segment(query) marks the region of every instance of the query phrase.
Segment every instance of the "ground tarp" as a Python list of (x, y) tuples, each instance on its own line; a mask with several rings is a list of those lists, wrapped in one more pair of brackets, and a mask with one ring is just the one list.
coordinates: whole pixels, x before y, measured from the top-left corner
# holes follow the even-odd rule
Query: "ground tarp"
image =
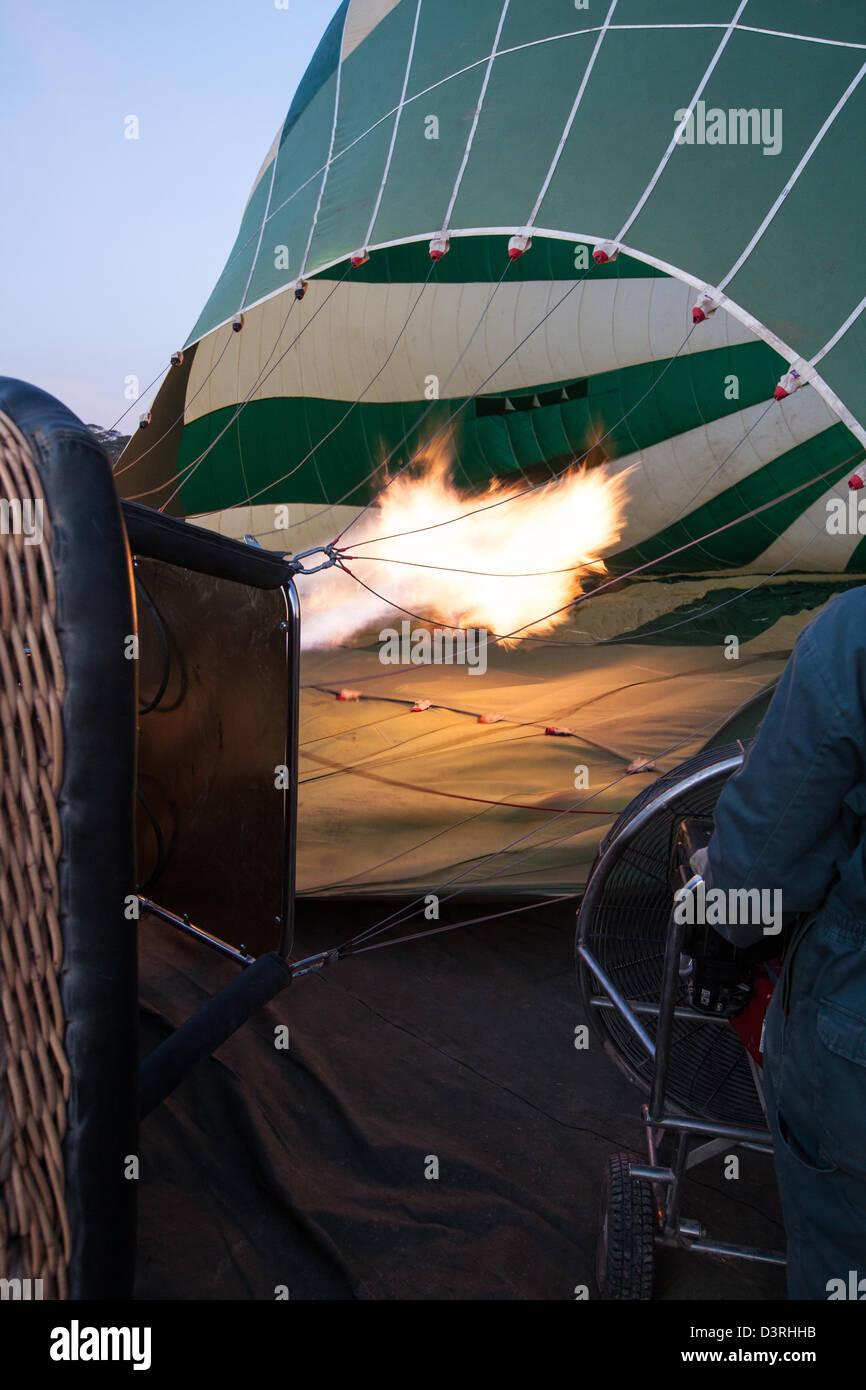
[[(274, 1299), (279, 1288), (295, 1300), (573, 1300), (578, 1286), (591, 1285), (600, 1187), (607, 1154), (626, 1147), (641, 1154), (640, 1092), (622, 1077), (594, 1040), (587, 1052), (574, 1048), (574, 1029), (583, 1019), (572, 963), (573, 906), (558, 905), (358, 957), (296, 983), (186, 1079), (174, 1095), (142, 1127), (137, 1297), (181, 1300)], [(235, 967), (150, 917), (140, 922), (143, 1051), (148, 1050), (231, 976)], [(684, 1213), (705, 1220), (713, 1237), (773, 1246), (781, 1241), (774, 1185), (767, 1158), (743, 1153), (738, 1181), (725, 1181), (721, 1157), (699, 1170), (687, 1190)], [(784, 1296), (784, 1278), (773, 1268), (678, 1254), (659, 1263), (657, 1297), (758, 1299)], [(304, 909), (296, 948), (303, 954), (339, 943), (386, 913), (382, 904), (313, 903)], [(275, 1049), (275, 1027), (289, 1025), (290, 1050)], [(438, 1158), (438, 1179), (426, 1176)]]

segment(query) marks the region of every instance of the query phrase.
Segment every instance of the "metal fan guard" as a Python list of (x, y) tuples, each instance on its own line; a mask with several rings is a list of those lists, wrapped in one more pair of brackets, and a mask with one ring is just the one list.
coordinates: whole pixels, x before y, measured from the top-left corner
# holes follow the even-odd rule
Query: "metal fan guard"
[[(726, 779), (743, 764), (744, 746), (736, 743), (697, 754), (642, 791), (617, 819), (599, 849), (577, 917), (577, 942), (589, 950), (601, 969), (630, 1003), (659, 1004), (666, 938), (672, 903), (668, 861), (675, 827), (683, 817), (711, 817)], [(686, 1115), (759, 1128), (766, 1123), (745, 1049), (730, 1024), (695, 1016), (675, 1019), (667, 1088), (667, 1106)], [(629, 1078), (648, 1091), (652, 1073), (652, 1060), (626, 1020), (616, 1009), (592, 1003), (604, 993), (590, 966), (578, 957), (578, 979), (587, 1013), (609, 1054)], [(641, 1021), (655, 1042), (657, 1018), (641, 1012)], [(687, 1005), (683, 988), (677, 1006)]]

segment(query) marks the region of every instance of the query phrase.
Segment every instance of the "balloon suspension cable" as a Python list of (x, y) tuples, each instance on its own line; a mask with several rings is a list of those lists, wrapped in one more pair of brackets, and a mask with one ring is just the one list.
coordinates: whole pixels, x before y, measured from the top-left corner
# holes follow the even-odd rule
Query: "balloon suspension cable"
[[(289, 471), (253, 493), (247, 493), (243, 499), (233, 505), (238, 506), (249, 505), (256, 499), (282, 483), (299, 471), (340, 428), (366, 396), (390, 363), (428, 285), (436, 268), (436, 263), (432, 262), (418, 294), (412, 304), (384, 361), (336, 423), (317, 442)], [(350, 260), (350, 269), (354, 267)]]
[[(383, 563), (418, 564), (414, 562), (370, 555), (361, 557), (338, 545), (346, 534), (379, 500), (392, 484), (453, 422), (465, 407), (476, 398), (493, 377), (511, 360), (523, 345), (551, 316), (586, 277), (582, 277), (574, 282), (565, 293), (478, 387), (460, 403), (434, 432), (360, 509), (333, 541), (326, 545), (315, 546), (287, 558), (292, 575), (310, 575), (335, 567), (341, 568), (358, 584), (390, 607), (422, 622), (429, 623), (435, 619), (403, 608), (362, 581), (346, 564), (346, 560), (365, 560)], [(502, 911), (456, 923), (442, 925), (371, 945), (367, 944), (372, 937), (408, 921), (421, 911), (427, 899), (420, 898), (406, 908), (398, 909), (383, 920), (333, 949), (316, 954), (292, 964), (293, 975), (300, 976), (316, 972), (344, 957), (437, 934), (566, 901), (579, 895), (575, 892), (528, 906)], [(672, 549), (665, 554), (621, 575), (613, 576), (604, 583), (580, 595), (552, 613), (526, 623), (510, 633), (489, 635), (490, 644), (505, 641), (535, 641), (562, 646), (602, 645), (626, 639), (622, 637), (603, 639), (591, 642), (551, 642), (550, 638), (520, 635), (540, 622), (555, 618), (602, 591), (636, 576), (650, 568), (714, 537), (734, 526), (757, 516), (836, 472), (840, 464), (779, 496), (708, 532), (704, 535)], [(176, 486), (160, 510), (169, 504), (231, 426), (236, 422), (256, 390), (275, 370), (349, 274), (352, 262), (304, 327), (277, 361), (267, 370), (285, 328), (288, 314), (266, 361), (244, 399), (239, 403), (227, 424), (201, 455), (168, 481), (149, 491), (155, 493), (174, 481)], [(575, 811), (586, 802), (611, 789), (624, 780), (628, 773), (624, 773), (573, 806), (560, 808), (547, 820), (491, 854), (460, 874), (446, 881), (441, 887), (445, 889), (486, 865), (493, 864), (516, 845), (543, 830), (546, 826)], [(356, 548), (441, 528), (531, 494), (545, 487), (558, 476), (555, 472), (551, 478), (528, 486), (506, 498), (502, 498), (432, 525), (387, 536), (378, 536), (354, 542)], [(648, 389), (615, 423), (578, 458), (572, 459), (560, 473), (567, 471), (586, 459), (590, 453), (614, 433), (657, 388), (661, 380), (686, 347), (695, 326), (694, 322), (676, 352), (670, 357)], [(390, 362), (406, 330), (419, 301), (431, 278), (432, 266), (386, 358), (370, 381), (319, 444), (326, 442), (340, 427), (365, 396)], [(709, 485), (744, 441), (759, 425), (773, 406), (772, 401), (750, 426), (691, 499), (684, 504), (676, 514), (675, 521), (691, 508), (697, 498)], [(488, 298), (473, 331), (446, 379), (446, 386), (461, 364), (484, 321), (491, 304), (512, 263), (510, 259)], [(684, 619), (684, 623), (692, 622), (751, 593), (793, 563), (814, 540), (814, 535), (788, 562), (760, 580), (758, 584), (707, 610)], [(570, 827), (565, 835), (536, 847), (518, 858), (513, 867), (571, 837), (575, 832)], [(431, 402), (414, 426), (410, 429), (384, 462), (385, 467), (419, 427), (437, 402)], [(459, 570), (455, 567), (430, 565), (420, 567), (443, 570), (448, 572), (486, 575), (490, 577), (517, 578), (516, 574), (498, 576), (484, 571)], [(489, 874), (487, 879), (475, 880), (445, 897), (442, 901), (449, 901), (468, 889), (489, 880)], [(655, 756), (661, 758), (674, 751), (703, 731), (699, 730)], [(278, 479), (256, 493), (248, 494), (244, 500), (247, 504), (285, 479)], [(315, 447), (283, 477), (291, 477), (316, 451)], [(843, 462), (842, 467), (864, 456), (861, 449)], [(213, 374), (227, 347), (227, 342), (204, 382)], [(323, 557), (318, 564), (305, 565), (304, 561), (317, 556)], [(705, 730), (719, 721), (715, 718), (704, 725)], [(382, 468), (381, 464), (369, 474), (370, 479)], [(151, 389), (158, 376), (141, 396), (139, 400)], [(459, 625), (448, 624), (456, 630), (462, 630)], [(134, 401), (124, 414), (134, 406)]]
[[(335, 539), (335, 543), (343, 538), (347, 532), (390, 486), (438, 437), (469, 404), (476, 399), (485, 386), (563, 303), (585, 279), (585, 275), (577, 278), (544, 316), (525, 336), (497, 367), (471, 394), (466, 397), (434, 434), (418, 447), (410, 457), (384, 485), (366, 502)], [(334, 502), (290, 525), (287, 529), (292, 530), (301, 525), (306, 526), (340, 506), (390, 464), (410, 438), (421, 428), (424, 422), (440, 402), (434, 398), (381, 462), (377, 464), (359, 481)], [(494, 297), (514, 261), (510, 257), (498, 280), (495, 284), (469, 337), (460, 354), (441, 385), (446, 387), (460, 366), (483, 323)], [(269, 488), (277, 486), (292, 474), (301, 465), (296, 465), (289, 473), (269, 484)], [(246, 497), (242, 506), (253, 499)]]
[[(333, 544), (315, 546), (287, 558), (292, 575), (311, 575), (338, 565), (340, 557)], [(324, 555), (325, 559), (318, 565), (306, 567), (301, 562), (307, 558), (319, 554)]]
[[(158, 510), (164, 511), (180, 490), (237, 420), (255, 392), (266, 382), (322, 311), (340, 286), (346, 279), (352, 268), (350, 263), (342, 276), (333, 283), (333, 287), (276, 361), (269, 367), (293, 309), (298, 300), (293, 298), (270, 352), (243, 401), (239, 402), (227, 423), (202, 453), (163, 482), (141, 493), (130, 495), (127, 500), (136, 500), (161, 491), (175, 482), (175, 488)], [(217, 362), (213, 366), (206, 379), (196, 391), (196, 395), (202, 390), (208, 379), (216, 369), (235, 333), (231, 327), (229, 336)], [(187, 407), (195, 397), (194, 395), (185, 405), (182, 413), (166, 433), (170, 432), (184, 417)]]
[[(560, 608), (539, 616), (507, 633), (488, 635), (488, 646), (507, 641), (533, 642), (563, 646), (600, 645), (617, 639), (602, 639), (588, 643), (572, 642), (559, 642), (549, 637), (525, 634), (525, 629), (553, 619), (618, 584), (635, 577), (687, 550), (703, 543), (787, 500), (849, 465), (853, 460), (862, 458), (865, 452), (861, 449), (823, 473), (719, 526), (621, 574), (614, 575), (594, 588), (578, 595)], [(388, 606), (422, 623), (431, 624), (437, 620), (433, 617), (408, 610), (370, 586), (345, 564), (345, 560), (362, 558), (336, 550), (337, 564), (359, 585)], [(465, 625), (447, 624), (452, 631), (470, 631)], [(774, 576), (763, 576), (762, 582)], [(773, 574), (779, 573), (783, 566)]]
[[(388, 478), (382, 486), (347, 524), (335, 539), (335, 543), (341, 539), (383, 495), (410, 465), (435, 442), (443, 432), (517, 351), (573, 291), (584, 277), (579, 277), (551, 310), (533, 328), (517, 346), (481, 384), (475, 391), (465, 398), (429, 439), (418, 447), (392, 477)], [(509, 258), (483, 306), (482, 310), (468, 339), (451, 369), (440, 386), (440, 391), (446, 388), (460, 367), (483, 324), (495, 298), (514, 262)], [(433, 400), (416, 423), (374, 472), (388, 465), (411, 434), (417, 430), (438, 402)]]
[[(597, 796), (606, 791), (611, 789), (624, 780), (625, 776), (630, 775), (626, 772), (580, 801), (574, 806), (563, 808), (559, 808), (547, 821), (542, 823), (542, 825), (534, 827), (516, 840), (494, 852), (483, 861), (481, 865), (476, 865), (444, 883), (443, 887), (447, 888), (453, 883), (458, 882), (474, 869), (481, 867), (486, 863), (494, 862), (502, 855), (506, 853), (517, 844), (542, 830), (549, 824), (560, 819), (561, 816), (571, 813), (578, 808), (583, 806), (585, 802), (593, 799)], [(417, 902), (408, 906), (410, 908), (403, 910), (409, 915), (399, 916), (399, 910), (390, 917), (361, 933), (356, 937), (345, 943), (340, 949), (340, 954), (347, 954), (353, 948), (368, 938), (373, 935), (377, 935), (386, 930), (391, 926), (395, 926), (399, 925), (403, 922), (410, 920), (411, 916), (416, 915), (423, 907), (426, 901), (426, 897), (415, 900)], [(794, 495), (802, 490), (802, 488), (821, 480), (831, 473), (836, 472), (838, 467), (846, 467), (853, 459), (862, 455), (863, 451), (861, 450), (847, 459), (840, 465), (835, 466), (824, 474), (810, 480), (796, 488), (792, 489), (781, 498), (777, 498), (759, 508), (752, 509), (741, 517), (737, 518), (712, 532), (708, 535), (715, 535), (720, 531), (727, 530), (729, 527), (760, 513), (768, 506), (777, 504), (781, 500), (785, 500), (790, 496)], [(717, 717), (709, 721), (698, 730), (684, 739), (680, 740), (656, 756), (660, 758), (666, 756), (705, 730), (711, 727), (718, 722)], [(515, 863), (519, 864), (531, 858), (564, 839), (569, 839), (574, 832), (570, 830), (564, 836), (560, 836), (558, 840), (548, 842), (530, 851), (525, 855), (521, 856)], [(734, 600), (728, 600), (723, 604), (717, 605), (717, 607), (721, 607), (725, 606), (748, 593), (754, 592), (756, 589), (761, 587), (768, 579), (781, 572), (786, 566), (781, 566), (771, 575), (763, 576), (759, 582), (750, 589), (741, 594), (736, 595)], [(335, 553), (333, 547), (322, 547), (311, 553), (322, 553), (327, 555), (328, 559), (328, 563), (316, 568), (324, 568), (329, 567)], [(814, 536), (807, 543), (798, 550), (790, 563), (800, 555), (815, 540)], [(448, 901), (452, 898), (459, 895), (465, 889), (458, 889), (455, 893), (450, 894), (444, 901)], [(636, 573), (649, 567), (650, 564), (659, 562), (656, 561), (640, 567)], [(411, 937), (420, 936), (433, 933), (413, 933)], [(688, 545), (683, 547), (679, 547), (671, 553), (675, 553), (679, 550), (688, 548)], [(699, 614), (685, 621), (693, 621), (695, 617), (706, 616)], [(690, 544), (699, 543), (701, 539), (707, 539), (704, 537), (689, 543)], [(478, 880), (471, 885), (466, 886), (478, 887)], [(620, 576), (615, 580), (610, 582), (618, 582), (619, 578), (623, 578), (627, 576)], [(382, 943), (383, 945), (388, 944), (399, 944), (396, 940), (392, 943)], [(400, 941), (407, 939), (413, 938), (400, 938)], [(667, 558), (663, 556), (658, 558), (661, 559)], [(435, 931), (441, 930), (438, 928), (432, 930)], [(571, 643), (562, 645), (575, 645)], [(592, 595), (585, 595), (584, 597), (589, 597)], [(481, 883), (487, 880), (480, 880)], [(417, 906), (417, 911), (413, 911)]]
[[(176, 427), (184, 421), (187, 410), (204, 389), (221, 363), (227, 349), (235, 335), (230, 328), (227, 339), (204, 379), (189, 399), (185, 401), (182, 409), (158, 438), (132, 460), (120, 466), (121, 459), (117, 460), (113, 471), (116, 478), (129, 469), (139, 463), (162, 444)], [(151, 490), (156, 491), (168, 484), (164, 483)], [(149, 495), (146, 491), (138, 496)]]
[(144, 399), (169, 368), (166, 366), (159, 369), (157, 374), (149, 384), (128, 406), (109, 428), (108, 433), (112, 433), (131, 410)]
[[(330, 950), (321, 952), (291, 964), (293, 977), (314, 973), (345, 958), (371, 950), (404, 944), (468, 926), (534, 910), (579, 897), (579, 890), (558, 897), (511, 909), (505, 909), (480, 917), (442, 925), (379, 942), (374, 946), (368, 943), (390, 928), (402, 925), (425, 909), (430, 894), (423, 895)], [(443, 891), (459, 882), (475, 870), (494, 864), (506, 853), (550, 824), (558, 821), (573, 808), (560, 809), (541, 825), (526, 832), (440, 885), (436, 893), (440, 907), (469, 889), (489, 881), (493, 874), (460, 888), (444, 897), (439, 896)], [(678, 740), (657, 756), (665, 757), (719, 722), (716, 716), (688, 735)], [(537, 846), (518, 858), (511, 867), (523, 863), (573, 835), (571, 828), (564, 836)], [(621, 783), (628, 774), (624, 773), (577, 802), (575, 806), (581, 806)]]
[[(770, 574), (765, 576), (761, 576), (760, 580), (754, 585), (747, 589), (740, 592), (731, 599), (728, 599), (719, 604), (713, 606), (709, 609), (705, 609), (698, 613), (691, 615), (687, 618), (676, 623), (669, 625), (661, 631), (668, 631), (675, 627), (679, 627), (702, 618), (707, 617), (711, 613), (728, 606), (732, 603), (756, 591), (760, 588), (770, 579), (774, 577), (790, 566), (796, 560), (803, 554), (806, 549), (813, 544), (819, 533), (816, 533), (813, 537), (798, 549), (794, 556), (788, 561), (784, 565), (780, 566)], [(367, 930), (369, 932), (362, 933), (358, 939), (359, 941), (369, 935), (376, 934), (388, 929), (389, 926), (398, 926), (400, 921), (407, 921), (413, 914), (411, 910), (413, 905), (410, 904), (408, 915), (397, 920), (387, 919), (376, 927)], [(584, 804), (579, 801), (575, 807), (558, 808), (550, 819), (540, 826), (535, 827), (524, 836), (519, 839), (524, 839), (544, 828), (546, 824), (549, 824), (551, 820), (557, 820), (562, 815), (572, 813)], [(536, 849), (521, 857), (518, 863), (524, 862), (525, 860), (530, 859), (536, 854), (551, 846), (547, 844), (540, 846)], [(622, 781), (626, 774), (615, 779), (599, 790), (602, 791), (609, 790)], [(736, 519), (727, 525), (735, 525), (738, 521), (747, 520), (750, 516), (765, 508), (760, 508), (748, 513), (744, 514), (744, 516)], [(505, 846), (502, 850), (494, 852), (487, 860), (481, 862), (489, 862), (498, 858), (500, 854), (504, 853), (513, 846)], [(845, 467), (854, 459), (860, 456), (863, 451), (859, 451), (842, 462), (838, 467)], [(681, 740), (680, 743), (674, 745), (663, 753), (656, 756), (663, 757), (670, 752), (689, 740)], [(697, 736), (697, 734), (710, 727), (717, 722), (714, 718), (702, 727), (704, 728), (695, 732), (691, 737)], [(613, 639), (600, 639), (597, 644), (599, 645), (607, 641), (621, 641), (625, 638), (615, 638)], [(827, 476), (832, 472), (836, 471), (835, 465), (834, 468), (827, 471), (827, 474), (822, 475), (817, 479), (810, 480), (811, 482), (820, 481), (822, 477)], [(569, 838), (573, 832), (569, 831), (565, 836), (559, 837), (559, 840), (550, 843), (559, 843), (561, 840)], [(456, 879), (449, 880), (444, 886), (447, 887), (451, 883), (457, 881), (466, 875), (458, 875)], [(808, 483), (798, 488), (791, 490), (791, 493), (786, 495), (793, 495), (801, 490), (803, 486), (808, 486)], [(556, 644), (559, 645), (588, 645), (584, 643), (575, 644), (571, 643)], [(458, 896), (462, 889), (458, 889), (455, 893), (450, 895), (450, 897)], [(598, 793), (593, 793), (591, 797), (582, 799), (585, 801), (593, 798)], [(417, 902), (422, 905), (426, 900), (418, 899)], [(750, 433), (753, 425), (746, 433), (745, 438)], [(412, 937), (398, 939), (401, 941), (411, 939)], [(327, 548), (322, 548), (322, 553), (326, 553)], [(620, 575), (617, 580), (626, 577)], [(479, 812), (478, 815), (482, 815), (486, 812)], [(398, 855), (393, 857), (398, 858), (403, 856)], [(396, 940), (393, 944), (399, 944)], [(777, 501), (785, 499), (774, 499)], [(723, 530), (728, 528), (719, 528)], [(550, 642), (551, 638), (546, 640)], [(455, 924), (459, 926), (464, 924)], [(389, 943), (381, 943), (384, 945)], [(590, 597), (590, 594), (585, 597)], [(417, 935), (413, 933), (412, 936)], [(422, 935), (427, 933), (420, 933)]]
[[(353, 542), (357, 546), (373, 544), (439, 529), (518, 500), (548, 486), (553, 481), (586, 460), (657, 388), (660, 382), (687, 345), (695, 329), (693, 325), (675, 352), (667, 361), (658, 376), (632, 406), (580, 455), (572, 459), (558, 472), (509, 496), (427, 526)], [(561, 299), (503, 361), (488, 376), (473, 396), (467, 397), (430, 438), (348, 524), (335, 539), (339, 541), (412, 461), (425, 451), (466, 406), (501, 369), (510, 358), (561, 304)], [(583, 281), (576, 281), (562, 298), (566, 297)]]
[[(490, 882), (496, 872), (496, 865), (503, 855), (552, 824), (561, 821), (568, 811), (584, 805), (624, 781), (631, 774), (624, 772), (607, 784), (579, 800), (574, 807), (558, 810), (540, 825), (524, 832), (508, 843), (444, 882), (436, 891), (440, 907), (468, 890)], [(339, 949), (345, 954), (350, 946), (354, 955), (355, 947), (393, 927), (402, 925), (425, 910), (430, 894), (426, 893), (404, 907), (396, 909), (387, 917), (343, 943)], [(514, 868), (573, 837), (575, 831), (570, 827), (565, 834), (536, 846), (509, 863), (509, 868)], [(670, 745), (655, 757), (660, 759), (666, 757), (719, 723), (719, 715), (714, 717), (692, 732)], [(460, 883), (469, 875), (486, 866), (494, 866), (485, 878), (476, 879), (444, 897), (440, 896), (443, 890)]]

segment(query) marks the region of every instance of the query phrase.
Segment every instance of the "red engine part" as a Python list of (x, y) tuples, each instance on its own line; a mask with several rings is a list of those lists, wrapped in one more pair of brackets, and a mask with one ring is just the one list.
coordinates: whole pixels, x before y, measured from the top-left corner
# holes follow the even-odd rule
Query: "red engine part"
[[(730, 1020), (731, 1025), (750, 1054), (759, 1066), (763, 1067), (763, 1051), (766, 1014), (774, 991), (774, 983), (766, 973), (756, 973), (751, 997), (748, 1004), (740, 1013)], [(781, 969), (781, 961), (773, 962), (774, 974), (777, 963)]]

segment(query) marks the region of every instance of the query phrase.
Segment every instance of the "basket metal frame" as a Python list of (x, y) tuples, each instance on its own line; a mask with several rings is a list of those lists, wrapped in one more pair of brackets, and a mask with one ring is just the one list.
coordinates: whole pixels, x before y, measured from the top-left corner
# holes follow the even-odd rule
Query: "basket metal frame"
[[(680, 1114), (666, 1098), (675, 1019), (686, 1019), (729, 1024), (728, 1018), (706, 1014), (678, 1003), (679, 969), (686, 924), (676, 922), (672, 910), (667, 933), (659, 1004), (628, 1000), (611, 980), (586, 943), (586, 935), (608, 875), (624, 849), (669, 802), (710, 781), (728, 777), (743, 764), (742, 751), (677, 781), (639, 811), (603, 852), (594, 869), (579, 910), (577, 956), (596, 981), (601, 990), (586, 996), (591, 1010), (615, 1009), (652, 1060), (649, 1101), (642, 1108), (649, 1163), (630, 1163), (631, 1178), (650, 1184), (656, 1211), (655, 1245), (782, 1266), (787, 1262), (783, 1253), (746, 1244), (733, 1244), (711, 1239), (702, 1224), (681, 1214), (683, 1184), (689, 1171), (737, 1146), (772, 1158), (773, 1144), (769, 1128), (738, 1125)], [(668, 1132), (674, 1137), (673, 1162), (664, 1165), (658, 1154)], [(766, 1113), (759, 1068), (753, 1064), (752, 1073), (762, 1107)], [(641, 1021), (642, 1016), (658, 1020), (655, 1042)], [(645, 1084), (621, 1058), (614, 1058), (633, 1080)], [(696, 874), (685, 887), (694, 890), (702, 880)]]
[[(285, 618), (281, 625), (285, 632), (286, 710), (283, 762), (290, 770), (290, 785), (284, 790), (281, 865), (280, 933), (276, 953), (287, 962), (293, 947), (295, 923), (298, 810), (297, 756), (299, 736), (300, 680), (300, 633), (301, 619), (299, 599), (294, 583), (289, 581), (279, 587), (285, 606)], [(188, 914), (182, 915), (167, 909), (145, 894), (138, 893), (141, 912), (153, 915), (187, 936), (246, 969), (257, 957), (232, 945), (203, 927), (191, 922)]]
[(297, 766), (299, 733), (301, 612), (294, 577), (303, 567), (287, 556), (266, 552), (250, 566), (254, 554), (262, 549), (251, 536), (242, 544), (125, 501), (123, 510), (133, 553), (216, 578), (230, 578), (242, 585), (281, 593), (285, 615), (279, 623), (284, 636), (284, 663), (286, 686), (282, 760), (289, 769), (289, 785), (284, 789), (280, 860), (280, 896), (279, 939), (275, 949), (254, 955), (228, 942), (184, 914), (170, 910), (142, 892), (137, 895), (141, 911), (155, 917), (242, 968), (238, 974), (168, 1036), (142, 1062), (139, 1077), (140, 1118), (144, 1118), (172, 1092), (193, 1066), (230, 1038), (255, 1011), (270, 1003), (300, 975), (322, 967), (328, 959), (326, 951), (300, 962), (292, 962), (296, 896), (296, 864), (298, 813)]

